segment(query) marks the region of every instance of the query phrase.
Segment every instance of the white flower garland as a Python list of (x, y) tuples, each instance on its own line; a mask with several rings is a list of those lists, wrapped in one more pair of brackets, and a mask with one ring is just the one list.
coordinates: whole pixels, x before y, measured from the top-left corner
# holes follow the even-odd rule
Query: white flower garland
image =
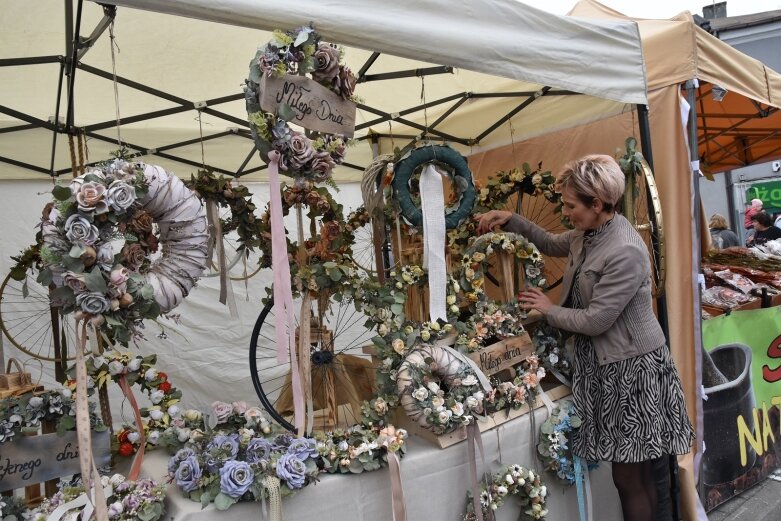
[[(520, 520), (536, 520), (543, 519), (548, 512), (545, 506), (547, 488), (543, 483), (540, 475), (519, 465), (510, 465), (502, 468), (498, 473), (494, 474), (490, 484), (483, 484), (481, 488), (480, 503), (483, 511), (484, 519), (493, 519), (493, 512), (499, 509), (504, 503), (507, 497), (515, 496), (521, 504)], [(476, 519), (471, 492), (467, 492), (467, 511), (463, 521), (472, 521)]]

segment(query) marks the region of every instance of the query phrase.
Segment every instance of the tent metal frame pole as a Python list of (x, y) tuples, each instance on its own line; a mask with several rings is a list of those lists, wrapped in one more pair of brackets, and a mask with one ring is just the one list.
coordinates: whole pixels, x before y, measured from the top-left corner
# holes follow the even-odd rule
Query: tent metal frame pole
[(106, 5), (100, 4), (104, 11), (104, 15), (93, 30), (90, 36), (80, 39), (79, 44), (79, 48), (76, 55), (76, 62), (80, 61), (84, 56), (93, 46), (100, 37), (109, 27), (114, 20), (116, 15), (116, 6), (112, 5)]
[[(75, 22), (75, 28), (73, 32), (73, 37), (68, 56), (69, 61), (68, 87), (68, 101), (66, 121), (66, 128), (68, 132), (72, 133), (74, 124), (75, 96), (74, 90), (75, 86), (75, 75), (78, 61), (76, 57), (78, 50), (79, 35), (80, 31), (83, 5), (83, 0), (78, 0)], [(71, 2), (66, 2), (67, 7)]]
[(356, 83), (363, 83), (367, 82), (388, 80), (435, 75), (440, 74), (452, 74), (454, 69), (452, 66), (435, 66), (437, 67), (432, 67), (390, 72), (386, 73), (370, 74), (363, 75)]
[[(640, 139), (642, 152), (651, 170), (655, 176), (649, 114), (647, 105), (638, 104), (637, 108)], [(671, 511), (673, 521), (681, 520), (680, 509), (680, 497), (679, 470), (677, 460), (677, 455), (668, 455), (666, 469), (669, 475), (669, 483)], [(663, 290), (661, 295), (656, 299), (657, 309), (657, 316), (666, 338), (669, 344), (669, 328), (666, 295)], [(658, 238), (652, 234), (651, 238), (654, 257), (656, 262), (658, 262), (659, 243)], [(663, 465), (657, 468), (663, 469)]]
[[(55, 108), (54, 122), (55, 128), (59, 128), (59, 122), (60, 108), (62, 93), (62, 89), (65, 73), (65, 63), (63, 60), (60, 64), (57, 93)], [(56, 158), (56, 149), (57, 139), (59, 132), (55, 130), (52, 137), (52, 143), (50, 161), (50, 176), (53, 177), (55, 176), (54, 166)]]
[[(429, 128), (404, 118), (393, 118), (391, 114), (368, 106), (364, 104), (356, 104), (359, 109), (374, 113), (385, 118), (388, 120), (392, 119), (397, 122), (404, 125), (420, 130), (425, 134), (429, 133)], [(459, 143), (470, 147), (470, 141), (465, 139), (456, 137), (436, 130), (430, 130), (431, 133), (447, 140)]]
[(470, 145), (478, 143), (483, 139), (492, 133), (502, 125), (539, 98), (545, 96), (552, 88), (548, 86), (544, 86), (540, 91), (533, 93), (529, 98), (525, 100), (514, 109), (500, 119), (476, 137)]
[(355, 126), (355, 131), (361, 130), (365, 128), (391, 120), (397, 120), (401, 116), (402, 116), (442, 104), (468, 95), (465, 93), (459, 93), (442, 98), (406, 109), (403, 110), (397, 113), (388, 114), (389, 117), (382, 117)]
[(364, 64), (359, 71), (357, 77), (357, 81), (359, 83), (369, 69), (379, 57), (381, 53), (374, 51)]
[(38, 64), (61, 63), (66, 61), (65, 57), (60, 55), (52, 55), (48, 56), (27, 57), (19, 58), (14, 58), (0, 59), (0, 67), (34, 65)]
[[(37, 172), (49, 175), (52, 173), (45, 168), (34, 165), (2, 156), (0, 156), (0, 162), (8, 163), (14, 166), (31, 170)], [(67, 170), (70, 171), (70, 169)]]

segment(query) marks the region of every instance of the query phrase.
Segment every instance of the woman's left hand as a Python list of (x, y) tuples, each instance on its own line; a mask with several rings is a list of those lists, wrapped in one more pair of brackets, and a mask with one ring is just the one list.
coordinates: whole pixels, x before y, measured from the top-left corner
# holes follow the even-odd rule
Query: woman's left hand
[(523, 309), (527, 310), (534, 309), (545, 315), (553, 305), (550, 299), (538, 288), (529, 288), (519, 293), (519, 301), (521, 304)]

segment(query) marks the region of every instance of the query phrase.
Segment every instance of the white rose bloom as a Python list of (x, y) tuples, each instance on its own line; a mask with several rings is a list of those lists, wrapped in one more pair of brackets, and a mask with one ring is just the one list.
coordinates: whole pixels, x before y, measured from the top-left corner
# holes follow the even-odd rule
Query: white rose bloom
[(475, 407), (479, 404), (478, 403), (477, 399), (472, 396), (470, 396), (466, 398), (465, 403), (466, 407), (471, 409)]
[(123, 475), (119, 474), (114, 474), (109, 480), (110, 484), (115, 487), (124, 482), (126, 478)]
[(168, 414), (173, 417), (177, 416), (181, 412), (180, 408), (176, 405), (173, 405), (168, 408)]
[(97, 356), (93, 357), (93, 363), (94, 367), (99, 369), (100, 368), (105, 365), (107, 365), (107, 360), (102, 356)]
[(147, 438), (148, 443), (152, 444), (153, 445), (157, 445), (157, 444), (159, 440), (160, 432), (156, 430), (152, 430), (149, 434)]
[(476, 385), (478, 382), (476, 375), (470, 374), (462, 380), (462, 385), (469, 386)]
[(151, 381), (155, 380), (158, 376), (158, 371), (154, 368), (150, 368), (145, 372), (144, 377), (147, 381)]
[(512, 484), (514, 484), (514, 480), (511, 474), (507, 474), (505, 478), (506, 482), (511, 485)]
[(436, 393), (438, 392), (440, 388), (438, 384), (435, 382), (431, 382), (428, 384), (428, 388), (431, 392)]
[(141, 367), (142, 362), (142, 358), (138, 357), (135, 358), (129, 361), (128, 366), (129, 371), (133, 372), (138, 371)]
[(72, 395), (71, 389), (63, 388), (59, 390), (60, 395), (64, 398), (70, 398)]
[(497, 488), (497, 492), (500, 497), (503, 497), (507, 495), (508, 491), (508, 490), (505, 486), (501, 485), (498, 487)]
[(184, 443), (188, 441), (190, 437), (191, 431), (191, 429), (187, 428), (181, 428), (183, 429), (179, 429), (177, 433), (178, 435), (177, 437), (180, 442)]
[(474, 393), (473, 394), (472, 396), (479, 401), (482, 401), (484, 398), (484, 394), (482, 391), (478, 391)]
[(546, 376), (546, 372), (544, 368), (540, 367), (537, 371), (537, 375), (538, 379), (541, 379), (545, 377)]
[(540, 491), (539, 493), (540, 497), (546, 497), (547, 493), (547, 487), (544, 485), (540, 487)]
[(443, 423), (447, 422), (450, 416), (448, 414), (449, 411), (443, 411), (439, 413), (438, 417), (439, 421)]
[(115, 360), (110, 363), (109, 364), (109, 371), (111, 375), (117, 375), (123, 372), (125, 368), (121, 361)]
[(163, 411), (162, 411), (158, 409), (154, 409), (149, 412), (150, 418), (151, 418), (156, 421), (158, 421), (162, 419), (164, 415)]
[(413, 397), (419, 401), (423, 401), (427, 398), (429, 393), (428, 392), (425, 387), (419, 387), (419, 388), (415, 390), (412, 394)]
[(464, 411), (464, 406), (461, 402), (456, 402), (451, 408), (451, 410), (455, 416), (459, 416), (463, 415)]
[(156, 405), (160, 403), (163, 399), (165, 395), (166, 394), (162, 391), (160, 390), (156, 390), (151, 393), (150, 392), (149, 398), (152, 403)]
[(438, 408), (444, 405), (444, 399), (440, 396), (435, 396), (432, 400), (432, 405), (437, 408)]
[(127, 438), (129, 442), (134, 444), (139, 441), (141, 435), (137, 432), (130, 432), (127, 437)]

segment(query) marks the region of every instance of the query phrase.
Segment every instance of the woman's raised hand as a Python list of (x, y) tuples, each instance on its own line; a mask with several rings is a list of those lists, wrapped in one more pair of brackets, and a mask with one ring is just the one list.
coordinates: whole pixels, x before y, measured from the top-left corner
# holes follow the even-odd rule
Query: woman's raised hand
[(475, 215), (478, 222), (477, 231), (482, 234), (492, 231), (497, 226), (501, 227), (509, 221), (513, 214), (509, 211), (503, 210), (492, 210), (482, 214)]

